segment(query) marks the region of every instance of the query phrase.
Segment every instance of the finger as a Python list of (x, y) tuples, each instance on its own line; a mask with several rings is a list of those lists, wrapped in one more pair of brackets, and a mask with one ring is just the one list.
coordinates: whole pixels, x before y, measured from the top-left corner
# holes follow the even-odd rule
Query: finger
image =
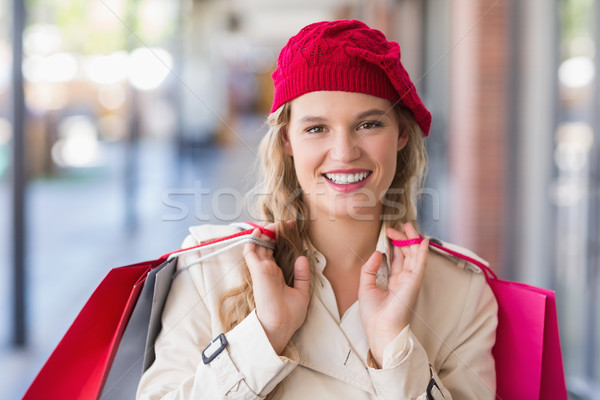
[(386, 230), (386, 234), (391, 240), (395, 240), (399, 241), (402, 240), (406, 240), (406, 235), (402, 232), (393, 228), (389, 227)]
[[(279, 228), (279, 224), (275, 222), (274, 222), (265, 226), (264, 228), (271, 231), (271, 232), (275, 233), (276, 238), (280, 235), (278, 234)], [(264, 234), (262, 234), (263, 239), (268, 240), (272, 240), (270, 237)]]
[(261, 230), (258, 228), (256, 228), (253, 230), (251, 235), (255, 237), (260, 238), (262, 234)]
[[(260, 260), (254, 249), (249, 249), (246, 251), (245, 249), (243, 256), (251, 276), (254, 281), (255, 278), (256, 270), (256, 266), (260, 264)], [(254, 244), (250, 243), (245, 246), (248, 248), (252, 246), (253, 248)]]
[[(248, 242), (244, 247), (243, 253), (244, 259), (250, 253), (255, 253), (256, 249), (256, 245), (252, 242)], [(252, 232), (251, 236), (258, 237), (257, 235), (257, 231), (259, 232), (261, 231), (257, 228)]]
[(369, 258), (363, 266), (361, 270), (360, 278), (360, 282), (359, 284), (361, 289), (367, 289), (376, 287), (376, 281), (377, 273), (381, 265), (382, 259), (382, 255), (379, 251), (375, 251)]
[[(259, 258), (263, 259), (266, 258), (273, 258), (273, 249), (264, 245), (260, 244), (256, 244), (255, 251)], [(273, 239), (267, 235), (262, 232), (258, 227), (252, 232), (252, 236), (267, 242), (275, 243)]]
[[(276, 243), (276, 239), (273, 239), (272, 237), (266, 234), (261, 231), (260, 238), (265, 241), (268, 242), (272, 243)], [(279, 236), (279, 233), (277, 229), (272, 227), (275, 226), (275, 227), (278, 225), (274, 224), (271, 224), (266, 227), (265, 228), (270, 230), (275, 233), (276, 238)]]
[[(407, 240), (407, 236), (402, 232), (392, 228), (387, 228), (386, 231), (387, 236), (392, 240), (401, 241)], [(395, 247), (400, 250), (404, 257), (407, 257), (409, 254), (409, 250), (406, 245), (401, 247)], [(394, 253), (396, 254), (395, 250)]]
[(420, 237), (419, 233), (416, 230), (412, 224), (413, 223), (408, 222), (404, 224), (404, 230), (406, 234), (409, 239), (418, 238)]
[(393, 258), (390, 267), (390, 274), (393, 275), (400, 273), (404, 269), (405, 259), (403, 248), (398, 247), (394, 246), (393, 253)]
[[(256, 254), (257, 246), (255, 243), (251, 242), (247, 242), (244, 247), (243, 254), (244, 258), (248, 261), (248, 257), (252, 257), (252, 258), (256, 257)], [(256, 230), (252, 233), (252, 236), (255, 236)]]
[[(273, 253), (273, 249), (269, 247), (267, 246), (269, 245), (258, 244), (257, 249), (258, 254), (262, 257), (267, 257), (272, 258)], [(269, 243), (275, 243), (269, 236), (262, 234), (260, 238), (262, 240)]]
[[(273, 258), (273, 249), (265, 246), (259, 246), (262, 248), (260, 252), (261, 257), (266, 257)], [(278, 225), (277, 223), (271, 223), (263, 227), (275, 233), (276, 238), (279, 236)], [(261, 231), (260, 230), (259, 238), (263, 240), (271, 243), (275, 243), (276, 239), (274, 239)]]
[(421, 287), (427, 263), (428, 246), (429, 242), (426, 238), (418, 246), (417, 257), (412, 261), (411, 274), (411, 279), (414, 283), (415, 287), (419, 288)]
[(288, 220), (283, 222), (281, 221), (277, 223), (277, 222), (272, 223), (264, 227), (275, 233), (277, 240), (279, 237), (281, 232), (284, 231), (292, 229), (296, 223), (296, 220)]
[(308, 297), (310, 289), (310, 270), (308, 260), (305, 256), (301, 256), (296, 259), (294, 267), (294, 282), (293, 287)]
[(411, 271), (415, 274), (415, 278), (420, 285), (424, 272), (427, 262), (429, 239), (424, 238), (422, 242), (417, 245), (411, 246), (415, 248), (413, 253), (407, 263), (411, 263), (410, 264)]
[[(411, 223), (409, 222), (404, 224), (404, 230), (406, 234), (409, 239), (413, 239), (420, 238), (419, 234)], [(408, 246), (409, 250), (410, 260), (411, 265), (414, 269), (415, 264), (417, 261), (417, 255), (419, 246), (415, 245), (410, 245), (412, 246)]]
[(424, 271), (427, 264), (429, 240), (425, 238), (419, 245), (419, 247), (417, 251), (417, 255), (415, 263), (415, 268), (417, 273), (422, 277)]
[[(265, 247), (260, 245), (257, 245), (253, 243), (248, 243), (253, 245), (253, 250), (259, 258), (265, 258), (266, 254)], [(252, 233), (252, 236), (259, 239), (264, 239), (264, 236), (259, 228), (255, 228)]]

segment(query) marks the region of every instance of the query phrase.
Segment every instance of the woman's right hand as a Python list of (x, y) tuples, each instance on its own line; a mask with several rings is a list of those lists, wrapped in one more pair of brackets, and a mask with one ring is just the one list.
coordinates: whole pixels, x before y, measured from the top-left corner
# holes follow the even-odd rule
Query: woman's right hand
[[(305, 320), (309, 303), (310, 273), (307, 257), (301, 256), (296, 259), (294, 267), (294, 287), (287, 286), (282, 272), (273, 257), (273, 250), (249, 242), (244, 249), (244, 258), (249, 269), (253, 284), (253, 291), (257, 316), (274, 350), (280, 355), (287, 345), (292, 336)], [(254, 236), (269, 240), (258, 228), (253, 231)], [(265, 227), (270, 230), (276, 232), (277, 224), (273, 223)]]

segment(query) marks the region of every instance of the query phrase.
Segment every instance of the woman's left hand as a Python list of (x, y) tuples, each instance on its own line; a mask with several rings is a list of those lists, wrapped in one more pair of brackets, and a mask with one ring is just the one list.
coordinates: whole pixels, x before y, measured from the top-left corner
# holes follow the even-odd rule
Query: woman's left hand
[[(377, 251), (373, 253), (362, 268), (358, 295), (361, 320), (367, 336), (371, 353), (378, 368), (382, 367), (383, 353), (385, 348), (409, 323), (421, 285), (427, 260), (428, 248), (428, 240), (424, 239), (421, 243), (404, 247), (394, 247), (394, 253), (391, 265), (387, 291), (376, 287), (376, 277), (382, 261), (382, 254)], [(405, 223), (404, 228), (405, 234), (389, 227), (386, 231), (387, 236), (393, 240), (403, 240), (419, 238), (419, 234), (410, 223)]]

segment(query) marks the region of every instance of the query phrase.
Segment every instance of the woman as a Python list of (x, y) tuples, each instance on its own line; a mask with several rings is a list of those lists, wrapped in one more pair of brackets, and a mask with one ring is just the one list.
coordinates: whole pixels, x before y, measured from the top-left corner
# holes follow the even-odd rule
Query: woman
[[(275, 92), (268, 132), (261, 144), (262, 179), (256, 195), (269, 229), (278, 233), (274, 251), (251, 243), (242, 250), (222, 253), (183, 271), (174, 280), (162, 318), (163, 328), (156, 344), (156, 361), (142, 377), (137, 398), (218, 399), (222, 398), (349, 399), (474, 399), (495, 398), (495, 370), (491, 351), (495, 338), (497, 304), (481, 272), (458, 259), (430, 250), (413, 225), (416, 219), (416, 196), (426, 165), (423, 138), (429, 131), (431, 119), (401, 63), (399, 46), (357, 20), (314, 23), (301, 30), (281, 51), (274, 76)], [(184, 248), (235, 232), (237, 228), (226, 226), (193, 226)], [(179, 260), (185, 266), (196, 256), (186, 255)], [(392, 246), (390, 241), (407, 241), (403, 247)]]

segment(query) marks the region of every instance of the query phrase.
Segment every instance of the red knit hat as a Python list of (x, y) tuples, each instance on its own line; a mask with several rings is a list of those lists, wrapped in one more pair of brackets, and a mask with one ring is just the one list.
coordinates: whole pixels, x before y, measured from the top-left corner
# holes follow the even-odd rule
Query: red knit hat
[(360, 21), (352, 20), (341, 20), (314, 23), (305, 27), (296, 35), (290, 39), (279, 55), (276, 69), (272, 75), (275, 89), (271, 113), (285, 103), (308, 92), (317, 91), (343, 91), (363, 93), (387, 99), (394, 103), (399, 103), (411, 110), (424, 135), (428, 136), (431, 124), (431, 115), (422, 102), (400, 60), (400, 48), (398, 43), (388, 41), (380, 31), (372, 29)]

